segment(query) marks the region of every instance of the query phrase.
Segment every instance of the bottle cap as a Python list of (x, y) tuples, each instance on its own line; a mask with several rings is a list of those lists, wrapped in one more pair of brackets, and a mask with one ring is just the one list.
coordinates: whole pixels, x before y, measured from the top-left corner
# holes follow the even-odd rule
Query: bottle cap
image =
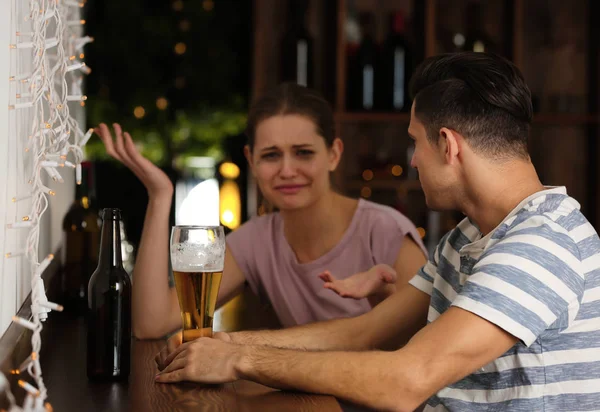
[(404, 13), (401, 11), (395, 11), (393, 15), (392, 25), (392, 29), (394, 33), (404, 33), (405, 31), (405, 20)]
[(103, 220), (110, 219), (114, 219), (121, 220), (121, 210), (117, 208), (104, 208), (102, 212), (102, 214)]

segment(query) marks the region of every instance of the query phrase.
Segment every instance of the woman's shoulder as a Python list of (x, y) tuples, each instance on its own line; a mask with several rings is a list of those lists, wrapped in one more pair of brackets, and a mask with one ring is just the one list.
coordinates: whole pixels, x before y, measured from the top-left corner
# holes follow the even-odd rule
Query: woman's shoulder
[(272, 235), (279, 220), (279, 215), (277, 211), (272, 213), (268, 213), (260, 216), (254, 216), (244, 223), (238, 228), (229, 234), (227, 238), (246, 238), (250, 240), (259, 238)]
[(412, 221), (406, 216), (398, 210), (386, 205), (380, 204), (363, 199), (359, 200), (358, 212), (361, 214), (360, 221), (364, 224), (378, 227), (383, 226), (389, 228), (391, 224), (396, 226), (404, 231), (415, 227)]

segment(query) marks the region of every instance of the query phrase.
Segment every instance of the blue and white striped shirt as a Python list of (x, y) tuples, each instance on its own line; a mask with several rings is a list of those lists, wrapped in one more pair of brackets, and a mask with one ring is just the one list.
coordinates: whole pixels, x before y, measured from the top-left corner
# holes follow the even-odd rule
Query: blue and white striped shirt
[(582, 214), (578, 202), (567, 195), (564, 186), (541, 191), (525, 199), (490, 233), (483, 237), (478, 228), (466, 218), (442, 239), (430, 260), (409, 283), (432, 296), (427, 322), (433, 322), (452, 305), (471, 312), (506, 330), (520, 341), (502, 356), (463, 379), (441, 390), (429, 400), (425, 411), (600, 411), (600, 240), (595, 230)]

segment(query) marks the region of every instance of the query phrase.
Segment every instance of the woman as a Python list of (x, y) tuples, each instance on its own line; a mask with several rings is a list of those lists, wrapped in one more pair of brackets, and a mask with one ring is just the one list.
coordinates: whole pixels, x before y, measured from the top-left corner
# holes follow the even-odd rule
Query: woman
[[(241, 292), (247, 282), (257, 295), (268, 298), (283, 327), (333, 318), (354, 316), (364, 313), (395, 290), (395, 285), (389, 283), (397, 278), (396, 285), (404, 285), (426, 261), (424, 248), (414, 225), (404, 216), (393, 209), (364, 200), (351, 199), (335, 192), (331, 187), (330, 175), (337, 167), (343, 151), (343, 142), (335, 136), (332, 110), (326, 101), (315, 91), (293, 84), (283, 84), (257, 101), (250, 110), (247, 127), (248, 143), (244, 151), (250, 167), (263, 195), (279, 211), (252, 219), (228, 235), (224, 270), (217, 306), (222, 305)], [(119, 125), (114, 125), (115, 141), (105, 123), (95, 129), (104, 143), (108, 154), (125, 164), (143, 183), (148, 191), (149, 201), (136, 262), (133, 289), (133, 329), (137, 338), (158, 338), (180, 327), (181, 321), (176, 291), (167, 284), (169, 216), (173, 187), (166, 175), (138, 152), (128, 133), (123, 133)], [(346, 278), (355, 273), (351, 279), (337, 280), (330, 273)], [(386, 271), (384, 266), (371, 267), (378, 264), (392, 266), (395, 270)], [(333, 292), (356, 298), (344, 299)]]

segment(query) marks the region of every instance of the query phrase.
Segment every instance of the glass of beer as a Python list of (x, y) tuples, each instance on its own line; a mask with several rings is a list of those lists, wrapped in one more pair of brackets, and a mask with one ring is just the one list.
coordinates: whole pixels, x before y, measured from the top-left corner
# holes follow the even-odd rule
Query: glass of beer
[(171, 260), (183, 324), (183, 342), (191, 341), (200, 337), (212, 337), (213, 318), (223, 270), (226, 246), (223, 226), (212, 227), (204, 226), (174, 226), (171, 233), (170, 248)]

